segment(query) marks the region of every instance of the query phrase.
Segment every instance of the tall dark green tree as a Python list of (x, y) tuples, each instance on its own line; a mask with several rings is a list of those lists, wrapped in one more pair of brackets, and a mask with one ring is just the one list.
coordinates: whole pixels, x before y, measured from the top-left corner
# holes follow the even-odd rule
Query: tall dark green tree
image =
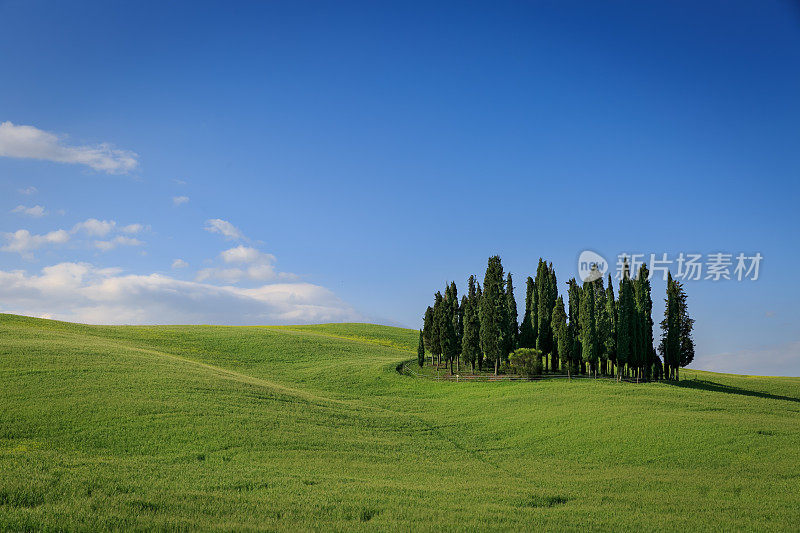
[(633, 294), (632, 281), (624, 275), (620, 283), (619, 305), (617, 331), (617, 360), (618, 380), (626, 370), (626, 365), (632, 365), (634, 358), (633, 352), (634, 340), (634, 330), (637, 326), (637, 316)]
[(506, 344), (506, 354), (515, 350), (518, 346), (519, 329), (518, 326), (518, 314), (512, 278), (510, 271), (507, 275), (505, 292), (506, 298), (507, 313)]
[(556, 369), (557, 361), (552, 357), (553, 347), (553, 330), (551, 325), (552, 313), (555, 306), (557, 295), (556, 277), (552, 264), (548, 264), (544, 261), (540, 259), (535, 282), (537, 293), (537, 304), (538, 308), (537, 313), (538, 324), (537, 333), (537, 347), (545, 356), (550, 355), (551, 365), (552, 369)]
[(451, 305), (453, 312), (453, 319), (457, 342), (460, 345), (462, 330), (462, 323), (460, 313), (460, 306), (458, 296), (457, 287), (454, 281), (452, 281), (449, 287), (451, 298)]
[(481, 343), (480, 342), (480, 332), (481, 328), (480, 315), (481, 303), (483, 296), (482, 292), (482, 288), (479, 282), (476, 282), (476, 297), (474, 307), (478, 321), (478, 325), (479, 341), (478, 346), (477, 365), (479, 370), (482, 370), (485, 358)]
[(580, 313), (581, 289), (574, 278), (568, 281), (569, 322), (568, 324), (569, 332), (568, 336), (571, 342), (570, 359), (574, 367), (580, 364), (582, 360), (580, 337), (580, 323), (579, 319)]
[(606, 343), (605, 350), (612, 367), (609, 371), (613, 372), (613, 366), (617, 364), (616, 353), (617, 321), (617, 305), (613, 288), (611, 275), (609, 273), (608, 278), (608, 285), (606, 289), (606, 311), (609, 322), (609, 333), (606, 339)]
[(425, 349), (423, 337), (423, 332), (421, 329), (420, 331), (418, 349), (418, 364), (421, 368), (424, 364), (425, 360)]
[(482, 297), (480, 303), (480, 331), (482, 351), (489, 362), (494, 365), (495, 376), (498, 372), (500, 363), (506, 355), (505, 351), (507, 343), (504, 337), (506, 333), (508, 323), (507, 312), (507, 305), (503, 283), (503, 269), (499, 256), (494, 256), (489, 258), (484, 280)]
[(665, 303), (664, 319), (660, 323), (662, 333), (659, 347), (659, 351), (663, 359), (665, 376), (669, 379), (674, 379), (675, 371), (679, 363), (680, 355), (680, 317), (678, 307), (678, 299), (676, 283), (669, 272), (668, 274)]
[(653, 329), (652, 308), (651, 287), (649, 277), (649, 272), (647, 266), (643, 263), (640, 267), (637, 277), (634, 283), (639, 328), (638, 337), (638, 346), (639, 352), (637, 359), (640, 369), (640, 374), (642, 378), (647, 379), (651, 377), (652, 366), (656, 356), (653, 344)]
[(535, 338), (531, 315), (531, 307), (533, 299), (534, 285), (533, 277), (528, 276), (526, 283), (526, 287), (525, 310), (522, 321), (520, 325), (519, 346), (525, 348), (535, 348)]
[(598, 348), (598, 364), (601, 374), (605, 374), (607, 370), (607, 366), (609, 355), (606, 349), (608, 343), (608, 339), (611, 334), (610, 327), (610, 318), (606, 304), (606, 292), (602, 276), (592, 282), (594, 290), (595, 316), (596, 329)]
[(451, 374), (453, 373), (454, 362), (460, 351), (460, 346), (456, 332), (457, 322), (457, 294), (455, 290), (455, 285), (454, 283), (446, 288), (445, 295), (442, 305), (442, 309), (440, 327), (442, 354), (449, 365)]
[(433, 323), (433, 308), (430, 306), (428, 306), (425, 312), (424, 318), (423, 331), (423, 339), (425, 347), (428, 351), (432, 353), (432, 345)]
[(678, 283), (678, 292), (680, 323), (680, 355), (678, 367), (676, 370), (676, 379), (679, 379), (678, 369), (684, 367), (693, 361), (695, 354), (695, 347), (692, 335), (693, 328), (695, 320), (690, 317), (688, 312), (687, 299), (688, 297), (685, 292), (682, 284)]
[(595, 315), (595, 301), (594, 303), (595, 290), (591, 282), (585, 282), (581, 291), (580, 310), (580, 337), (582, 358), (585, 363), (589, 364), (590, 370), (594, 371), (596, 378), (598, 355), (598, 345)]
[(577, 371), (582, 364), (580, 330), (581, 289), (574, 277), (567, 282), (568, 287), (567, 296), (569, 300), (569, 322), (567, 326), (569, 329), (569, 337), (572, 342), (572, 346), (570, 350), (570, 359), (574, 367)]
[(478, 307), (479, 303), (476, 289), (474, 276), (470, 276), (468, 283), (468, 293), (463, 301), (464, 317), (464, 330), (462, 340), (462, 356), (465, 363), (471, 365), (473, 373), (475, 371), (475, 367), (480, 364), (481, 349), (480, 344), (480, 323), (478, 315)]
[[(551, 262), (548, 267), (549, 276), (548, 277), (548, 303), (550, 310), (552, 321), (552, 312), (556, 305), (558, 297), (557, 276)], [(551, 369), (554, 372), (558, 370), (559, 360), (555, 335), (555, 331), (551, 323), (552, 348)]]
[(441, 330), (444, 319), (444, 309), (443, 298), (441, 292), (437, 291), (434, 298), (433, 315), (433, 324), (431, 338), (431, 351), (436, 360), (436, 365), (437, 367), (441, 365), (442, 346), (442, 332)]
[(570, 377), (571, 377), (570, 369), (571, 361), (571, 340), (569, 337), (569, 331), (567, 323), (567, 317), (563, 297), (559, 297), (554, 308), (551, 322), (555, 335), (555, 351)]
[(532, 286), (532, 291), (530, 311), (530, 315), (532, 334), (531, 338), (532, 348), (536, 348), (539, 328), (538, 315), (538, 288), (534, 279)]
[(694, 321), (688, 314), (687, 301), (687, 296), (682, 284), (672, 278), (669, 272), (667, 283), (667, 296), (665, 302), (665, 316), (661, 323), (662, 335), (659, 350), (664, 360), (664, 374), (670, 379), (679, 379), (679, 369), (691, 363), (694, 357), (694, 343), (691, 335)]

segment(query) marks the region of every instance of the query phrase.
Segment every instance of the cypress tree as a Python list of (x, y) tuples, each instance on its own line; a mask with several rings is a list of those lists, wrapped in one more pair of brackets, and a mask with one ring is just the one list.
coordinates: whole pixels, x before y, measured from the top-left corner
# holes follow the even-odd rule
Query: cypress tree
[(468, 362), (464, 357), (464, 327), (467, 309), (469, 305), (469, 300), (467, 295), (463, 295), (460, 303), (458, 314), (458, 325), (457, 336), (458, 340), (457, 344), (459, 353), (457, 357), (457, 363), (458, 361), (457, 369), (460, 373), (460, 363), (463, 359), (466, 365)]
[(642, 371), (642, 376), (645, 380), (650, 378), (653, 361), (656, 357), (653, 345), (653, 329), (652, 308), (651, 287), (649, 277), (649, 272), (647, 266), (643, 263), (640, 267), (635, 283), (636, 306), (638, 311), (639, 329), (638, 345), (640, 352), (637, 360)]
[(679, 369), (691, 363), (694, 357), (694, 344), (691, 334), (693, 328), (694, 320), (689, 316), (686, 302), (687, 296), (682, 284), (672, 278), (671, 273), (668, 273), (667, 287), (664, 318), (660, 324), (662, 331), (659, 347), (659, 353), (663, 356), (664, 370), (664, 376), (668, 379), (679, 379)]
[(554, 308), (551, 322), (555, 335), (555, 351), (563, 364), (568, 370), (569, 375), (570, 351), (568, 335), (567, 318), (563, 297), (559, 297)]
[(617, 356), (618, 378), (621, 378), (626, 366), (631, 367), (634, 362), (633, 348), (634, 344), (634, 330), (636, 326), (636, 314), (635, 305), (632, 292), (631, 280), (624, 276), (620, 283), (619, 309), (618, 320), (617, 343)]
[[(543, 294), (546, 290), (545, 286), (546, 282), (544, 281), (545, 275), (546, 265), (542, 258), (539, 258), (536, 275), (534, 279), (534, 283), (536, 294), (535, 298), (536, 312), (536, 324), (535, 328), (536, 338), (536, 347), (541, 351), (540, 347), (547, 342), (543, 333), (543, 326), (542, 321), (544, 312), (545, 300)], [(542, 352), (546, 357), (546, 352)]]
[(674, 374), (680, 358), (680, 342), (678, 302), (676, 286), (670, 272), (668, 274), (666, 293), (664, 318), (660, 324), (662, 331), (659, 351), (663, 358), (665, 376), (669, 379), (674, 379)]
[(577, 366), (582, 359), (580, 339), (579, 335), (580, 331), (580, 300), (581, 290), (574, 278), (568, 281), (569, 322), (568, 325), (569, 330), (568, 337), (571, 341), (570, 358), (573, 365)]
[(425, 349), (423, 337), (423, 332), (421, 329), (420, 331), (418, 349), (418, 364), (421, 368), (424, 364), (425, 358)]
[(675, 281), (678, 304), (678, 318), (679, 326), (680, 348), (677, 367), (675, 373), (676, 380), (679, 379), (679, 369), (686, 366), (692, 362), (695, 354), (694, 343), (692, 336), (694, 321), (688, 313), (687, 301), (687, 297), (682, 284)]
[[(537, 313), (538, 324), (537, 333), (537, 348), (546, 356), (550, 353), (552, 361), (553, 343), (553, 331), (551, 326), (552, 312), (555, 305), (557, 294), (556, 280), (554, 271), (551, 264), (549, 265), (540, 259), (540, 261), (535, 282), (537, 293), (537, 304), (538, 308)], [(551, 367), (555, 368), (554, 363)]]
[(480, 349), (480, 324), (478, 316), (478, 301), (474, 276), (470, 276), (468, 283), (468, 293), (463, 301), (464, 315), (464, 331), (462, 339), (462, 355), (465, 363), (470, 364), (474, 374), (475, 366), (479, 363)]
[(608, 342), (608, 338), (610, 335), (610, 319), (606, 304), (606, 292), (603, 283), (603, 279), (601, 276), (592, 282), (594, 293), (596, 331), (597, 335), (599, 368), (601, 374), (605, 374), (609, 355), (606, 349)]
[(518, 324), (518, 314), (512, 278), (512, 274), (508, 272), (506, 282), (506, 296), (507, 316), (508, 326), (507, 324), (506, 354), (515, 350), (518, 346), (518, 339), (519, 335)]
[(440, 291), (436, 291), (433, 309), (433, 324), (431, 338), (431, 350), (433, 355), (436, 359), (436, 363), (437, 369), (441, 364), (442, 347), (441, 336), (441, 332), (442, 324), (444, 320), (443, 315), (444, 311), (443, 298)]
[(581, 292), (580, 309), (580, 341), (582, 348), (581, 352), (583, 361), (590, 365), (590, 370), (594, 370), (596, 378), (596, 370), (598, 354), (598, 347), (595, 314), (595, 304), (594, 300), (595, 290), (593, 286), (590, 282), (585, 282)]
[(449, 300), (451, 307), (451, 319), (453, 323), (453, 330), (455, 341), (455, 350), (451, 364), (451, 371), (453, 361), (458, 365), (461, 348), (461, 336), (463, 332), (463, 325), (460, 307), (458, 297), (457, 287), (454, 281), (452, 281), (449, 286)]
[(476, 283), (476, 292), (475, 301), (473, 309), (475, 310), (477, 321), (478, 319), (478, 325), (477, 329), (479, 337), (478, 342), (477, 359), (476, 363), (480, 372), (482, 369), (484, 359), (484, 355), (480, 341), (481, 322), (480, 317), (480, 313), (482, 297), (482, 289), (480, 283)]
[(606, 311), (609, 322), (608, 337), (607, 335), (605, 350), (612, 367), (610, 370), (613, 374), (613, 366), (617, 364), (616, 356), (617, 316), (617, 307), (610, 273), (608, 276), (608, 285), (606, 289)]
[(529, 276), (526, 281), (526, 287), (525, 310), (520, 328), (519, 341), (519, 346), (523, 348), (535, 348), (535, 341), (532, 324), (531, 323), (531, 308), (533, 296), (534, 284), (533, 279)]
[(424, 318), (423, 331), (423, 339), (425, 347), (428, 351), (432, 351), (431, 337), (433, 332), (433, 308), (430, 306), (428, 306), (425, 312)]
[(494, 256), (489, 258), (484, 280), (483, 291), (480, 304), (480, 326), (481, 348), (486, 358), (494, 364), (495, 372), (497, 376), (501, 359), (505, 356), (504, 350), (507, 345), (504, 337), (506, 333), (508, 321), (507, 316), (507, 305), (503, 283), (503, 269), (499, 256)]
[(558, 297), (558, 291), (556, 274), (551, 262), (548, 268), (549, 275), (548, 278), (548, 301), (549, 311), (551, 315), (551, 325), (550, 323), (552, 341), (551, 342), (552, 349), (551, 364), (551, 370), (555, 372), (558, 368), (559, 360), (555, 335), (555, 330), (552, 325), (552, 313), (556, 306)]
[(530, 313), (531, 327), (531, 348), (536, 348), (539, 328), (538, 319), (538, 290), (535, 279), (533, 280), (532, 289)]
[(444, 300), (442, 306), (440, 329), (442, 353), (445, 358), (446, 364), (449, 364), (451, 374), (453, 374), (453, 363), (459, 352), (460, 348), (456, 332), (457, 318), (457, 297), (455, 291), (455, 283), (446, 288)]

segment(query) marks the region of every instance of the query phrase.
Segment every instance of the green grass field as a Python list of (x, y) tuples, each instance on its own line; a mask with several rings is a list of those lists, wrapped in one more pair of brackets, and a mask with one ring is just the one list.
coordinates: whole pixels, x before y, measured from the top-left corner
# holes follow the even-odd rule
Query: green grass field
[(287, 327), (96, 327), (0, 314), (0, 529), (189, 529), (344, 530), (433, 529), (770, 530), (800, 530), (800, 379), (727, 375), (684, 370), (680, 385), (661, 383), (635, 384), (588, 380), (499, 383), (447, 383), (402, 376), (394, 371), (398, 362), (415, 358), (417, 331), (358, 324)]

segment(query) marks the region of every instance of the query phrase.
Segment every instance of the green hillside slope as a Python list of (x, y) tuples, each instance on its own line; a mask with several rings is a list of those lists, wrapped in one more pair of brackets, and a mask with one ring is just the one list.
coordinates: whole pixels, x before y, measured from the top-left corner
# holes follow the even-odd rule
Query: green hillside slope
[(797, 530), (800, 516), (800, 379), (750, 377), (685, 371), (681, 385), (616, 383), (608, 380), (548, 380), (532, 383), (440, 383), (398, 375), (395, 364), (415, 357), (417, 331), (359, 324), (286, 327), (95, 327), (0, 314), (0, 529), (200, 528), (289, 530), (428, 529)]

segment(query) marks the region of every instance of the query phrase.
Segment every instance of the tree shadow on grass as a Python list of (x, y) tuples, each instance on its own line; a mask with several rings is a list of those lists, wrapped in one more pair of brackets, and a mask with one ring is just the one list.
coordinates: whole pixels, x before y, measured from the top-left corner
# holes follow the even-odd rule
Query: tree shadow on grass
[(732, 394), (778, 400), (800, 403), (800, 398), (780, 395), (751, 390), (700, 379), (689, 379), (691, 380), (673, 381), (666, 381), (664, 382), (677, 387), (711, 391)]

